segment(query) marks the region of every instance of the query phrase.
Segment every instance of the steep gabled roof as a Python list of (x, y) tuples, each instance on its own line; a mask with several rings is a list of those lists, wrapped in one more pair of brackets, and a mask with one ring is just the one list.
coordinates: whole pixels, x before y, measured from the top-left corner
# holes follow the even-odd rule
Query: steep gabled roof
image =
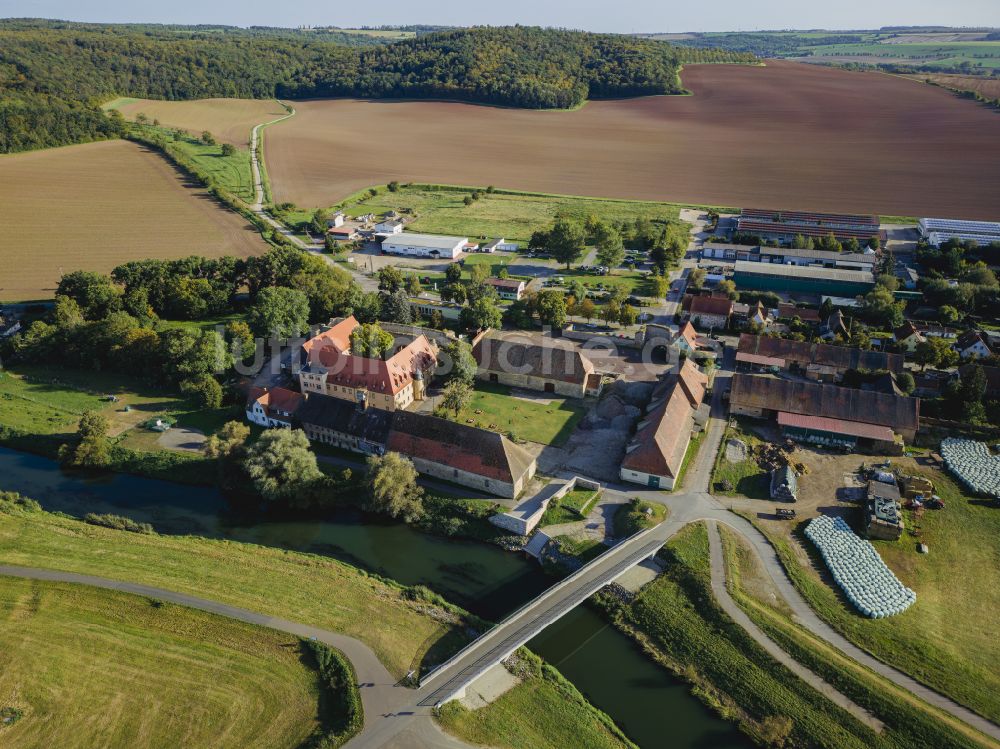
[(312, 425), (333, 430), (374, 444), (385, 445), (388, 435), (393, 413), (375, 408), (364, 409), (352, 401), (319, 394), (311, 394), (300, 407), (297, 416), (298, 421), (305, 425)]
[(628, 470), (659, 476), (678, 477), (693, 424), (693, 410), (682, 388), (675, 385), (665, 401), (642, 420), (622, 462), (622, 467)]
[(491, 336), (487, 336), (477, 343), (473, 352), (480, 369), (484, 371), (490, 371), (521, 374), (533, 377), (560, 381), (583, 385), (594, 370), (592, 362), (574, 347), (553, 344), (543, 345), (502, 339)]
[(386, 449), (411, 457), (425, 460), (507, 483), (514, 483), (528, 472), (535, 460), (529, 453), (500, 434), (429, 415), (405, 411), (394, 411)]
[(843, 370), (852, 369), (878, 370), (883, 369), (898, 373), (903, 370), (904, 358), (900, 355), (859, 349), (853, 347), (814, 343), (761, 336), (745, 333), (740, 336), (738, 347), (738, 353), (787, 360), (826, 367), (832, 367)]
[(730, 400), (733, 405), (778, 412), (784, 412), (886, 426), (898, 431), (916, 431), (919, 427), (919, 399), (830, 385), (737, 373), (732, 378)]

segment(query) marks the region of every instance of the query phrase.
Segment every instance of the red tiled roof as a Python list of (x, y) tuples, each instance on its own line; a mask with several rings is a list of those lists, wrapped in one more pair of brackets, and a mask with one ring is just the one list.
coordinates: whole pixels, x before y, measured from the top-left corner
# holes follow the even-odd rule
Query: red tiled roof
[(683, 462), (684, 453), (690, 437), (693, 411), (681, 387), (676, 385), (665, 402), (648, 415), (636, 433), (632, 445), (638, 445), (627, 451), (622, 461), (622, 467), (628, 470), (659, 476), (677, 477)]
[(260, 403), (269, 417), (288, 420), (284, 413), (294, 415), (303, 401), (303, 397), (300, 393), (284, 388), (277, 387), (269, 389), (253, 387), (248, 393), (248, 405), (255, 402)]
[(303, 344), (303, 349), (306, 355), (306, 360), (309, 364), (327, 366), (335, 361), (339, 353), (350, 350), (350, 334), (360, 325), (353, 315), (342, 320), (327, 330), (318, 334)]
[(732, 315), (733, 304), (732, 300), (722, 297), (695, 296), (690, 298), (690, 303), (685, 307), (693, 317), (700, 314), (727, 316)]
[[(814, 365), (829, 367), (840, 370), (855, 369), (864, 369), (873, 370), (884, 369), (898, 373), (903, 370), (904, 359), (901, 355), (862, 350), (857, 348), (790, 340), (742, 333), (738, 345), (738, 354), (752, 354), (769, 358), (782, 359), (807, 366)], [(744, 358), (739, 360), (752, 361)]]
[(695, 364), (688, 359), (684, 363), (679, 370), (677, 381), (687, 398), (692, 408), (697, 408), (703, 402), (709, 378), (701, 372)]
[(688, 344), (692, 350), (698, 349), (697, 337), (698, 339), (697, 331), (689, 320), (684, 322), (680, 329), (679, 334)]
[(821, 318), (818, 310), (811, 308), (797, 307), (793, 304), (785, 303), (780, 303), (778, 307), (779, 318), (792, 318), (797, 317), (804, 322), (819, 322)]
[(388, 450), (499, 481), (514, 483), (531, 469), (534, 460), (528, 452), (499, 434), (433, 416), (405, 411), (395, 411), (387, 443)]
[(778, 412), (776, 421), (779, 425), (858, 437), (889, 442), (893, 441), (893, 430), (888, 427), (833, 418), (797, 414), (786, 412)]

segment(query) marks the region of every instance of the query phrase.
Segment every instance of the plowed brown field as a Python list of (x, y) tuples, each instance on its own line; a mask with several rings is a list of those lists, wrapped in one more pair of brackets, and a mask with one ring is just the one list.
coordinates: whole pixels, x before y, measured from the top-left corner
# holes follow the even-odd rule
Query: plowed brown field
[(107, 141), (0, 157), (0, 203), (3, 207), (2, 239), (0, 243), (0, 298), (6, 301), (52, 297), (61, 273), (79, 269), (106, 271), (127, 260), (152, 257), (177, 258), (192, 254), (248, 256), (265, 252), (269, 246), (243, 217), (219, 205), (200, 188), (191, 186), (160, 156), (128, 141)]
[(356, 189), (393, 180), (495, 186), (544, 192), (738, 206), (749, 205), (792, 209), (869, 212), (896, 215), (940, 215), (969, 218), (997, 218), (1000, 213), (1000, 116), (946, 91), (877, 73), (857, 73), (789, 62), (771, 62), (765, 67), (711, 65), (686, 67), (681, 78), (694, 95), (591, 102), (579, 110), (563, 112), (504, 109), (458, 103), (333, 100), (298, 102), (296, 116), (269, 129), (265, 155), (276, 199), (308, 207), (330, 205)]
[(158, 119), (164, 126), (184, 129), (196, 134), (207, 129), (220, 142), (243, 146), (248, 145), (253, 126), (286, 115), (286, 110), (274, 100), (254, 100), (217, 98), (188, 101), (171, 101), (140, 99), (129, 99), (115, 106), (128, 120), (134, 120), (137, 114), (142, 113), (151, 119)]

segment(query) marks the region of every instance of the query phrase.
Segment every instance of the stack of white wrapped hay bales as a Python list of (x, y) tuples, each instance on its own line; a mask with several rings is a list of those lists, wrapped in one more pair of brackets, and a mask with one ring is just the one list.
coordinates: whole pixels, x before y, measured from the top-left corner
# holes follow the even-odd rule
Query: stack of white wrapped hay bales
[(805, 531), (806, 535), (818, 548), (835, 579), (853, 605), (864, 615), (871, 618), (883, 618), (901, 613), (916, 601), (916, 593), (904, 586), (884, 563), (871, 543), (858, 537), (842, 519), (821, 515), (810, 522)]
[(978, 494), (1000, 498), (1000, 457), (993, 455), (985, 443), (960, 438), (945, 438), (941, 444), (941, 455), (950, 471), (971, 491)]

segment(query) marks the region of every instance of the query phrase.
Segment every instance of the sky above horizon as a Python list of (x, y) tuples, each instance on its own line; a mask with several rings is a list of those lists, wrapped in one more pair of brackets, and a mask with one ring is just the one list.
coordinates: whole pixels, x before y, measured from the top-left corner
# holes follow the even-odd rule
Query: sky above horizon
[(711, 4), (670, 2), (659, 0), (619, 0), (611, 4), (594, 0), (511, 0), (490, 4), (456, 0), (385, 0), (367, 7), (351, 4), (345, 10), (326, 0), (287, 0), (279, 4), (269, 0), (176, 0), (168, 3), (139, 3), (127, 0), (0, 0), (0, 17), (35, 17), (94, 22), (136, 22), (190, 24), (263, 25), (288, 27), (333, 25), (343, 27), (421, 24), (465, 26), (527, 24), (613, 32), (665, 32), (776, 29), (868, 29), (896, 25), (1000, 26), (1000, 2), (996, 0), (846, 0), (830, 3), (796, 2), (789, 0), (717, 0)]

